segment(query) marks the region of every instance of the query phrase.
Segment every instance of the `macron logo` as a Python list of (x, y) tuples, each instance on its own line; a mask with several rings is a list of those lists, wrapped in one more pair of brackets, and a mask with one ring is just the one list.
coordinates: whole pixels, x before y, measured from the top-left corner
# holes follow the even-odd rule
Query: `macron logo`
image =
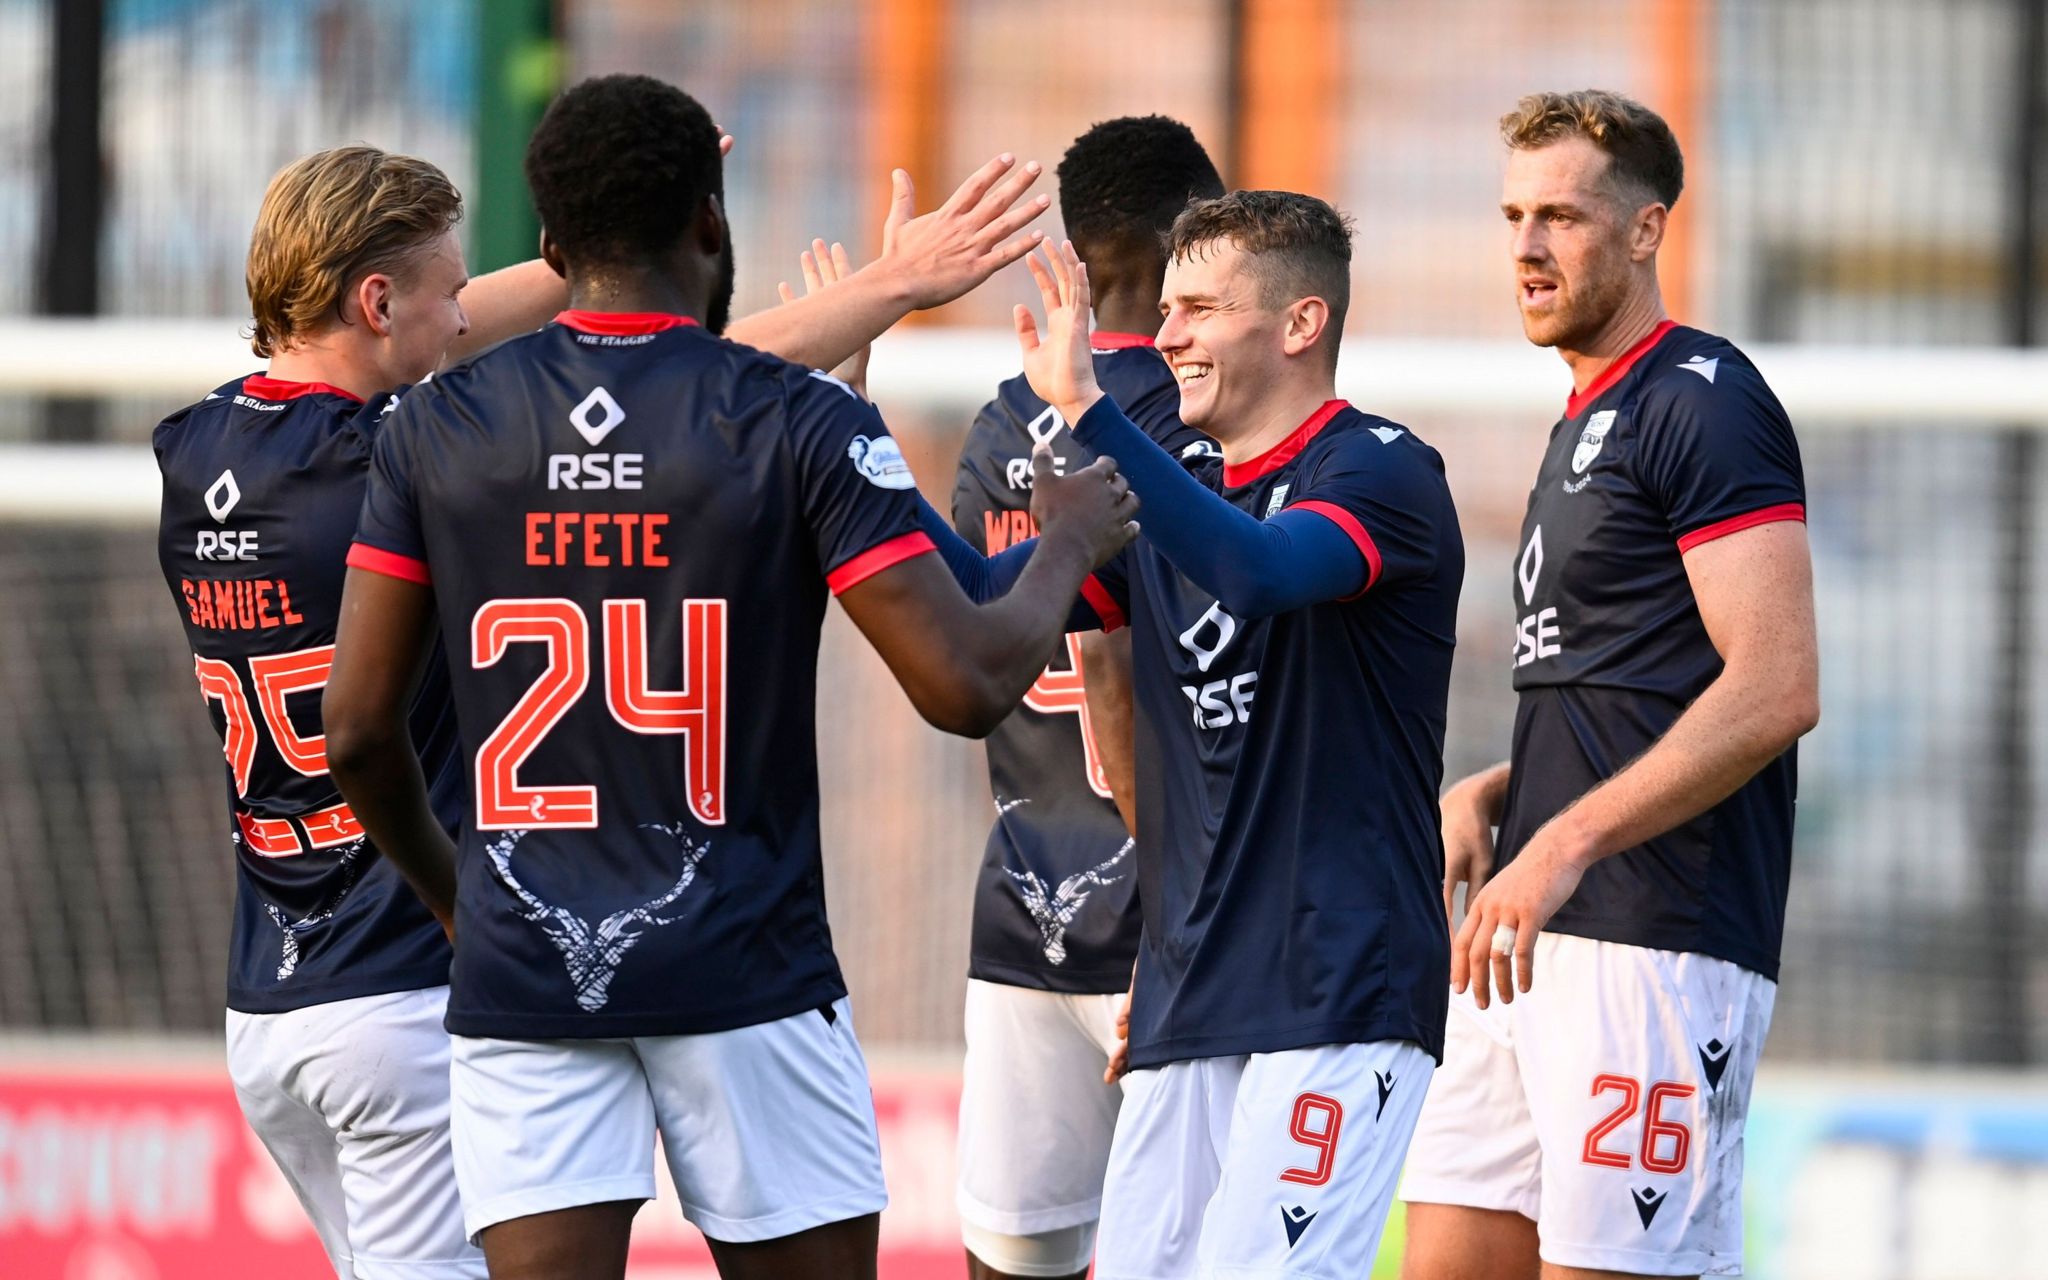
[(1679, 364), (1678, 368), (1695, 372), (1711, 384), (1715, 382), (1718, 358), (1705, 358), (1695, 355), (1688, 360)]
[(1390, 444), (1404, 434), (1404, 430), (1399, 428), (1379, 427), (1372, 427), (1371, 432), (1384, 444)]

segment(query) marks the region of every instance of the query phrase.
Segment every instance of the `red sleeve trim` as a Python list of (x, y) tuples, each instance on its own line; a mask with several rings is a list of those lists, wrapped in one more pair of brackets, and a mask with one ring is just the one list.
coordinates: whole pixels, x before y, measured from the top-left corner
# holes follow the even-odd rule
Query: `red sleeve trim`
[(937, 551), (935, 545), (925, 532), (917, 531), (887, 540), (849, 559), (826, 575), (827, 584), (834, 595), (840, 594), (880, 572), (917, 556)]
[(1381, 575), (1383, 567), (1382, 557), (1369, 533), (1352, 513), (1337, 505), (1319, 500), (1306, 500), (1292, 505), (1285, 509), (1311, 511), (1332, 521), (1348, 536), (1361, 553), (1367, 566), (1367, 578), (1361, 590), (1343, 599), (1355, 599), (1371, 589)]
[(1790, 521), (1805, 522), (1806, 517), (1803, 503), (1794, 502), (1774, 505), (1723, 520), (1683, 535), (1677, 539), (1678, 550), (1683, 553), (1701, 545), (1749, 528), (1767, 524)]
[(432, 581), (428, 566), (424, 561), (395, 553), (360, 542), (351, 545), (346, 561), (349, 567), (358, 568), (430, 587)]
[(1081, 593), (1084, 599), (1097, 615), (1105, 633), (1113, 632), (1127, 625), (1127, 620), (1111, 594), (1095, 575), (1091, 574), (1081, 583)]

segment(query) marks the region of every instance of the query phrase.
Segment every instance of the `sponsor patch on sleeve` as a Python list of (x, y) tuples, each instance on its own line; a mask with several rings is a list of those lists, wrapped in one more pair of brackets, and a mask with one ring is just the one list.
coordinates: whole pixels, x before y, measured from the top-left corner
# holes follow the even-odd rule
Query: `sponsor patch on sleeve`
[(848, 448), (849, 457), (862, 476), (875, 486), (895, 490), (908, 490), (915, 487), (915, 479), (896, 441), (887, 435), (871, 438), (862, 434), (851, 441)]

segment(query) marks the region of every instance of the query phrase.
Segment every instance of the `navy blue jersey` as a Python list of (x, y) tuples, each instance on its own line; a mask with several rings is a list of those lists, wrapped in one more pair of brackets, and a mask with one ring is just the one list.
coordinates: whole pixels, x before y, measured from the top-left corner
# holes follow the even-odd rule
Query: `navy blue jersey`
[(1443, 859), (1437, 799), (1464, 547), (1439, 455), (1407, 430), (1333, 400), (1261, 459), (1217, 469), (1222, 496), (1262, 520), (1288, 508), (1318, 511), (1347, 531), (1367, 561), (1367, 584), (1358, 596), (1257, 619), (1234, 618), (1142, 537), (1088, 581), (1087, 598), (1107, 626), (1132, 626), (1138, 727), (1139, 891), (1144, 921), (1131, 1024), (1132, 1065), (1390, 1039), (1412, 1041), (1440, 1058), (1447, 1007), (1449, 939), (1441, 898)]
[[(1514, 568), (1516, 716), (1509, 787), (1498, 849), (1505, 865), (1549, 818), (1649, 749), (1723, 669), (1703, 624), (1682, 560), (1685, 551), (1715, 538), (1767, 522), (1804, 519), (1804, 486), (1798, 445), (1784, 410), (1747, 357), (1723, 339), (1666, 322), (1578, 396), (1554, 429), (1530, 499)], [(1556, 932), (1659, 949), (1707, 954), (1776, 978), (1790, 870), (1797, 748), (1791, 748), (1710, 811), (1638, 847), (1597, 862), (1547, 927)]]
[(679, 316), (565, 312), (556, 322), (460, 364), (406, 397), (380, 437), (352, 565), (432, 584), (441, 621), (474, 805), (459, 848), (456, 952), (447, 1025), (454, 1034), (538, 1038), (706, 1033), (765, 1022), (829, 1004), (846, 993), (826, 926), (815, 744), (816, 658), (827, 596), (930, 548), (909, 468), (875, 411), (835, 380), (721, 339)]
[[(319, 707), (335, 639), (345, 560), (362, 502), (374, 436), (398, 399), (396, 392), (367, 402), (326, 384), (286, 382), (259, 375), (236, 380), (162, 421), (153, 437), (163, 481), (159, 559), (195, 657), (195, 670), (226, 757), (229, 813), (225, 834), (234, 849), (238, 876), (226, 1004), (239, 1012), (271, 1013), (349, 998), (441, 985), (448, 979), (449, 947), (440, 927), (407, 883), (370, 846), (328, 775)], [(416, 694), (410, 725), (437, 812), (453, 831), (463, 806), (453, 715), (444, 676), (436, 668)]]
[[(974, 899), (969, 974), (980, 980), (1072, 993), (1120, 993), (1128, 988), (1140, 930), (1132, 843), (1114, 804), (1089, 721), (1078, 638), (1070, 635), (1022, 703), (987, 739), (988, 768), (997, 817), (987, 841)], [(1033, 394), (1021, 374), (1001, 384), (997, 396), (979, 412), (963, 446), (952, 504), (953, 523), (967, 543), (990, 555), (1037, 534), (1029, 512), (1030, 455), (1039, 441), (1052, 445), (1061, 472), (1092, 462), (1093, 453), (1073, 440), (1057, 411)], [(1145, 336), (1097, 332), (1092, 337), (1097, 380), (1136, 424), (1171, 453), (1189, 459), (1221, 457), (1213, 441), (1178, 421), (1179, 392), (1169, 367)]]

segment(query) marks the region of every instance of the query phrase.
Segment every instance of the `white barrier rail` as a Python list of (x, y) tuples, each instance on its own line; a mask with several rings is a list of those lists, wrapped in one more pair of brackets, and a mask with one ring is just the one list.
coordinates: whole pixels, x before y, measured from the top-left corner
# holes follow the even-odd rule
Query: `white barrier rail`
[[(2048, 350), (2022, 351), (1996, 348), (1759, 346), (1749, 350), (1798, 424), (1881, 428), (2008, 425), (2048, 427)], [(259, 366), (232, 319), (0, 319), (0, 394), (48, 396), (156, 396), (179, 402)], [(1352, 340), (1345, 347), (1337, 379), (1340, 393), (1377, 414), (1422, 420), (1445, 415), (1511, 416), (1538, 424), (1556, 414), (1569, 387), (1556, 355), (1518, 342)], [(157, 486), (153, 462), (142, 446), (0, 446), (0, 519), (146, 521), (157, 512)], [(878, 403), (968, 408), (987, 398), (995, 382), (1017, 367), (1015, 340), (1006, 330), (917, 330), (893, 333), (877, 344), (870, 383)]]

